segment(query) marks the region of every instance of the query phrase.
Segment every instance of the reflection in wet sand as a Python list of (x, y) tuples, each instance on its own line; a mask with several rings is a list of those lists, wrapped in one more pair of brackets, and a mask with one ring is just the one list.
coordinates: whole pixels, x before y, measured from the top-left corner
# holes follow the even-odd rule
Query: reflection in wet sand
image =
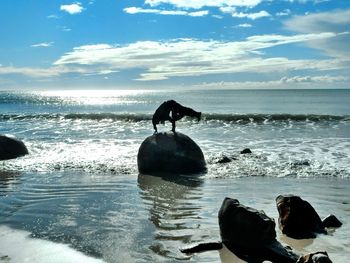
[[(5, 186), (10, 184), (15, 181), (20, 177), (21, 173), (16, 171), (0, 171), (0, 186), (6, 185)], [(0, 164), (1, 166), (1, 162)]]
[(149, 213), (149, 219), (155, 227), (154, 242), (150, 245), (150, 249), (157, 254), (166, 257), (182, 259), (187, 257), (179, 252), (179, 248), (189, 241), (194, 232), (193, 230), (200, 227), (201, 216), (199, 214), (201, 207), (198, 202), (202, 197), (202, 179), (198, 177), (169, 176), (165, 177), (159, 177), (147, 175), (138, 175), (138, 185), (140, 189), (139, 193), (144, 202)]
[(311, 238), (309, 239), (294, 239), (287, 236), (283, 234), (281, 234), (280, 238), (281, 242), (282, 242), (298, 251), (299, 251), (304, 254), (308, 251), (304, 249), (312, 245), (314, 241), (315, 240)]
[[(10, 192), (11, 192), (14, 186), (15, 185), (19, 183), (19, 179), (21, 175), (21, 173), (19, 172), (13, 171), (15, 172), (9, 171), (0, 171), (0, 196), (2, 196), (6, 195)], [(0, 164), (1, 166), (1, 162)]]

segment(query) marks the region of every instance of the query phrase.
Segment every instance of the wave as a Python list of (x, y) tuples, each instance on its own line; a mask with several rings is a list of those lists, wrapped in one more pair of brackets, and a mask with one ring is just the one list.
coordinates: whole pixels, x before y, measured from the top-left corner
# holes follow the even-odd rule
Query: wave
[(305, 114), (208, 114), (203, 116), (207, 120), (216, 120), (228, 122), (234, 122), (241, 123), (239, 122), (247, 123), (251, 123), (249, 122), (255, 123), (274, 122), (278, 121), (282, 122), (289, 121), (303, 122), (308, 121), (312, 122), (331, 121), (350, 121), (350, 116), (327, 115)]
[(137, 122), (147, 120), (152, 120), (152, 114), (144, 114), (122, 113), (118, 114), (112, 113), (71, 113), (69, 114), (0, 114), (0, 120), (5, 120), (3, 121), (10, 120), (41, 120), (45, 119), (52, 120), (58, 119), (56, 120), (97, 120), (95, 121), (104, 120), (111, 120), (118, 121), (116, 120), (125, 121), (132, 121)]
[[(234, 122), (239, 124), (252, 123), (284, 122), (322, 122), (343, 121), (347, 122), (350, 121), (350, 115), (328, 115), (306, 114), (218, 114), (214, 113), (212, 114), (203, 114), (201, 118), (205, 121), (211, 121)], [(152, 119), (152, 114), (130, 113), (70, 113), (66, 114), (0, 114), (0, 121), (15, 120), (50, 119), (65, 120), (92, 120), (101, 121), (99, 120), (128, 121), (136, 122), (143, 121), (147, 121)]]

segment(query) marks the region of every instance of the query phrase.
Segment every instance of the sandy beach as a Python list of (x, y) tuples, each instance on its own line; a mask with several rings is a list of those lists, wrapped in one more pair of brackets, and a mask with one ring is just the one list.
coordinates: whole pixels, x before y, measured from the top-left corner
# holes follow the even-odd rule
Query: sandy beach
[[(35, 257), (35, 262), (47, 262), (48, 255), (54, 257), (58, 250), (69, 255), (62, 262), (72, 262), (70, 258), (81, 257), (91, 257), (88, 262), (176, 262), (186, 260), (193, 262), (241, 262), (228, 250), (206, 252), (190, 256), (180, 253), (179, 248), (201, 242), (220, 241), (217, 213), (225, 196), (236, 198), (243, 204), (265, 211), (267, 215), (277, 220), (278, 214), (275, 203), (275, 197), (280, 194), (292, 194), (299, 195), (312, 204), (321, 217), (333, 213), (343, 222), (343, 226), (335, 230), (329, 230), (329, 235), (319, 235), (316, 239), (296, 240), (284, 236), (276, 226), (278, 240), (294, 248), (296, 252), (301, 254), (321, 250), (326, 250), (334, 262), (345, 262), (350, 254), (349, 227), (347, 220), (350, 215), (349, 205), (350, 197), (350, 183), (348, 179), (267, 178), (261, 177), (222, 179), (205, 177), (169, 179), (143, 175), (94, 175), (87, 173), (59, 173), (47, 175), (43, 174), (11, 174), (5, 178), (2, 172), (0, 185), (1, 205), (1, 227), (2, 245), (0, 249), (1, 260), (5, 262), (22, 262), (35, 256), (31, 252), (42, 249)], [(13, 248), (15, 242), (21, 250)]]

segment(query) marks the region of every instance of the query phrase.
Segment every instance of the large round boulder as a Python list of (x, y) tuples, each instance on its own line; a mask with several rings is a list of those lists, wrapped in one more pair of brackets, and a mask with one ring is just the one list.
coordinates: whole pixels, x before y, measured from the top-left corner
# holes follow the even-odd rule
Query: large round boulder
[(5, 135), (0, 135), (0, 160), (4, 160), (13, 159), (28, 154), (28, 151), (26, 147), (23, 142), (17, 139), (11, 137), (3, 136)]
[(139, 149), (137, 159), (139, 172), (145, 174), (159, 174), (163, 173), (184, 174), (192, 174), (204, 172), (206, 171), (206, 164), (203, 153), (199, 146), (189, 137), (179, 132), (174, 133), (170, 132), (168, 133), (158, 133), (148, 137), (144, 140)]

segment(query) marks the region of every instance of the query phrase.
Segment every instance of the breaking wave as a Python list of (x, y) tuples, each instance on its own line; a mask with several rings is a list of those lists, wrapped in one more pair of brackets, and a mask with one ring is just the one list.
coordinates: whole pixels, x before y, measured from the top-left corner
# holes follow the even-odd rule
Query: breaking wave
[[(251, 123), (281, 122), (324, 122), (322, 121), (330, 122), (335, 121), (350, 122), (350, 115), (345, 115), (341, 116), (337, 115), (327, 115), (305, 114), (203, 114), (201, 118), (205, 121), (216, 121), (242, 123), (240, 124)], [(152, 114), (128, 113), (70, 113), (66, 114), (0, 114), (0, 120), (4, 121), (13, 120), (21, 120), (56, 119), (60, 120), (64, 119), (71, 120), (114, 120), (140, 122), (138, 121), (152, 120)]]

